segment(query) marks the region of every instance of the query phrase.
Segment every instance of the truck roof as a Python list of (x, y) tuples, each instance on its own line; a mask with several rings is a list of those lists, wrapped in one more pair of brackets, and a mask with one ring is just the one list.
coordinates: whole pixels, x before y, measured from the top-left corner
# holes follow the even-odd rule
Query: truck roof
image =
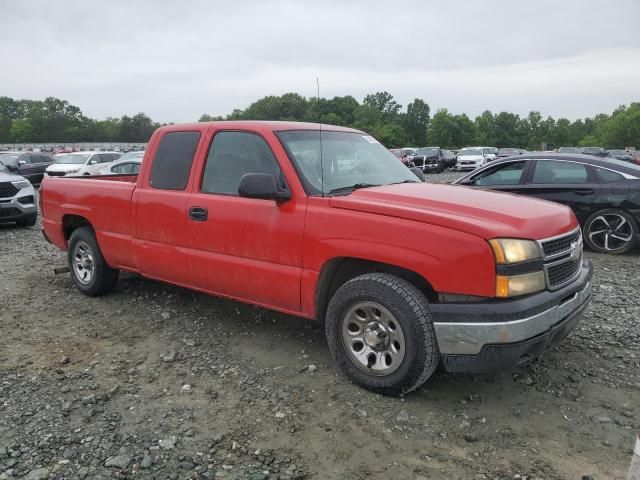
[(237, 128), (275, 131), (296, 130), (316, 130), (337, 131), (364, 133), (355, 129), (333, 125), (307, 122), (281, 121), (244, 120), (222, 120), (224, 121), (199, 122), (169, 125), (159, 128), (163, 131), (184, 130), (190, 128), (197, 130), (201, 130), (214, 125), (220, 128), (228, 128), (230, 129)]

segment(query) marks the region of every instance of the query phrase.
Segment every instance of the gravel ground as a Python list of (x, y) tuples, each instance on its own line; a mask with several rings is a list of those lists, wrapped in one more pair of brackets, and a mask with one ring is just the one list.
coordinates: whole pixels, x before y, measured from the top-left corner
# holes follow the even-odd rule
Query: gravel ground
[[(640, 252), (614, 257), (587, 253), (595, 265), (594, 299), (580, 326), (560, 345), (526, 368), (493, 375), (453, 375), (439, 372), (418, 391), (403, 399), (382, 397), (355, 387), (339, 373), (331, 361), (320, 324), (212, 297), (124, 274), (113, 295), (88, 299), (74, 289), (68, 275), (54, 275), (53, 267), (65, 263), (63, 254), (44, 242), (37, 228), (0, 227), (0, 479), (96, 479), (119, 478), (172, 479), (211, 478), (234, 479), (340, 479), (391, 478), (528, 479), (625, 478), (631, 457), (635, 433), (640, 429), (640, 304), (637, 300)], [(429, 180), (448, 181), (460, 174), (429, 175)]]

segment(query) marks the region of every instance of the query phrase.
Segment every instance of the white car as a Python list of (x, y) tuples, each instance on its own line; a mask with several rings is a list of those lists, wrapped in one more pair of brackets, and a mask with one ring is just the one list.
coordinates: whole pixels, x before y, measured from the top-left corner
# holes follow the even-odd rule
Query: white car
[(483, 147), (471, 147), (469, 148), (464, 148), (458, 151), (457, 161), (455, 169), (458, 171), (465, 170), (472, 170), (486, 164), (489, 160), (485, 154)]
[(100, 170), (100, 175), (127, 174), (138, 174), (145, 151), (131, 151), (121, 156), (118, 160), (113, 162)]
[(106, 166), (119, 158), (120, 154), (116, 152), (103, 152), (87, 151), (85, 152), (78, 152), (59, 154), (54, 156), (54, 163), (45, 169), (45, 174), (49, 176), (61, 176), (96, 175)]

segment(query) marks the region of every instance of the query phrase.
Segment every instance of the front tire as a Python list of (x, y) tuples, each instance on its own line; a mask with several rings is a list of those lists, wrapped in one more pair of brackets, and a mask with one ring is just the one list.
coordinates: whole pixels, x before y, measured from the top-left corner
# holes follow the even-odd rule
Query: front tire
[(114, 289), (118, 279), (119, 271), (108, 266), (103, 257), (92, 229), (88, 227), (80, 227), (73, 232), (70, 238), (68, 252), (68, 264), (72, 279), (76, 287), (84, 294), (90, 296), (97, 296), (109, 293)]
[(417, 389), (432, 375), (438, 365), (440, 356), (427, 298), (411, 283), (394, 275), (383, 273), (373, 273), (359, 276), (343, 284), (335, 293), (329, 303), (325, 325), (328, 344), (333, 357), (345, 374), (359, 386), (384, 395), (402, 395)]
[(583, 230), (583, 235), (585, 243), (593, 250), (600, 253), (615, 254), (621, 254), (630, 250), (635, 245), (635, 238), (638, 233), (638, 226), (633, 217), (623, 210), (611, 209), (604, 209), (593, 214), (586, 220)]

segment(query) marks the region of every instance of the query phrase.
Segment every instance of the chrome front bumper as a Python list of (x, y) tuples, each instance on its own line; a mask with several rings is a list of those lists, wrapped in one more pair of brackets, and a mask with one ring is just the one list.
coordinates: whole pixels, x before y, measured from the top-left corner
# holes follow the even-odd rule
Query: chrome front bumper
[[(432, 305), (434, 316), (434, 326), (440, 352), (444, 355), (478, 355), (486, 345), (508, 345), (531, 339), (548, 331), (586, 307), (591, 297), (592, 288), (591, 279), (592, 273), (590, 264), (587, 260), (583, 260), (581, 272), (578, 278), (570, 285), (554, 292), (545, 291), (520, 300), (487, 303), (479, 302), (469, 305)], [(474, 305), (480, 313), (476, 322), (473, 311)]]

